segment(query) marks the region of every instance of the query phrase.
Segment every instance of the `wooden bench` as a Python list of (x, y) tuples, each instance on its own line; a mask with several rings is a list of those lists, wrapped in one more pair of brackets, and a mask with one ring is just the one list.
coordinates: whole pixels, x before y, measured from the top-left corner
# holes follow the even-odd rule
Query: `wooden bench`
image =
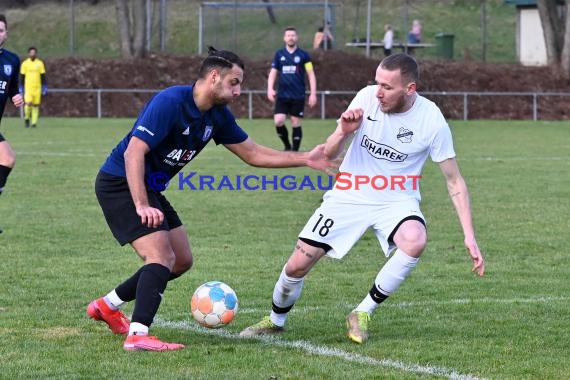
[[(412, 53), (415, 49), (430, 48), (437, 46), (431, 43), (412, 43), (394, 42), (391, 49), (400, 49), (405, 52)], [(344, 45), (350, 47), (367, 48), (368, 45), (371, 50), (377, 49), (384, 48), (384, 42), (372, 42), (366, 43), (368, 42), (349, 42)]]

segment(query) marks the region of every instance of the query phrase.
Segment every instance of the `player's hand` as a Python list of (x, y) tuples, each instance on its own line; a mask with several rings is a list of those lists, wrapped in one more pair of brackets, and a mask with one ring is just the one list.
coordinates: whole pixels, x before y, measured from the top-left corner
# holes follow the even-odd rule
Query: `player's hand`
[(308, 104), (310, 108), (312, 108), (317, 105), (317, 96), (315, 95), (310, 95), (308, 100)]
[(47, 85), (43, 85), (42, 88), (42, 96), (46, 96), (48, 93), (48, 89)]
[(12, 99), (11, 99), (15, 107), (20, 107), (24, 104), (24, 100), (22, 94), (17, 94), (13, 96)]
[(268, 90), (267, 95), (268, 100), (273, 103), (275, 102), (276, 95), (276, 91), (274, 90)]
[(338, 169), (342, 160), (338, 158), (332, 159), (325, 155), (325, 144), (320, 144), (311, 150), (308, 155), (307, 166), (313, 169), (320, 170), (325, 172), (330, 175), (335, 175), (334, 171)]
[(136, 212), (141, 218), (141, 223), (146, 226), (150, 228), (156, 228), (162, 224), (164, 220), (164, 215), (162, 211), (156, 208), (149, 206), (141, 206), (136, 208)]
[(347, 110), (341, 114), (340, 121), (340, 125), (343, 133), (347, 135), (352, 133), (358, 129), (361, 124), (363, 118), (364, 110), (359, 108), (357, 109)]
[(476, 241), (474, 237), (470, 239), (466, 238), (464, 243), (473, 261), (473, 265), (472, 272), (475, 272), (479, 276), (483, 276), (485, 269), (485, 262), (482, 254), (480, 251)]

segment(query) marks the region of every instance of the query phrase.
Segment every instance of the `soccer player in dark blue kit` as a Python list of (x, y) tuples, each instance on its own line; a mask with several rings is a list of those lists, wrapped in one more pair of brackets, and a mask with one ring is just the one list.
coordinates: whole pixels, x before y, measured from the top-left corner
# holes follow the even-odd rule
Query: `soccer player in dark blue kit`
[[(5, 15), (0, 14), (0, 121), (9, 98), (16, 107), (21, 107), (23, 104), (23, 98), (18, 89), (18, 77), (20, 69), (20, 60), (18, 56), (3, 47), (8, 35), (8, 25)], [(14, 166), (16, 157), (14, 152), (2, 134), (0, 132), (0, 195), (2, 194), (9, 174)]]
[[(201, 65), (198, 79), (193, 85), (170, 87), (155, 95), (143, 109), (130, 132), (113, 150), (101, 168), (95, 183), (97, 197), (111, 231), (121, 245), (130, 244), (145, 263), (138, 271), (106, 295), (90, 303), (86, 312), (92, 319), (104, 321), (115, 334), (127, 334), (123, 347), (128, 350), (164, 351), (184, 348), (182, 344), (164, 342), (147, 333), (158, 309), (168, 282), (178, 277), (192, 267), (193, 259), (186, 231), (177, 213), (153, 181), (153, 173), (165, 173), (170, 179), (201, 152), (210, 140), (223, 145), (246, 163), (258, 167), (278, 168), (306, 166), (329, 172), (338, 164), (324, 156), (324, 143), (309, 152), (282, 152), (257, 144), (238, 126), (234, 117), (226, 105), (239, 96), (244, 74), (244, 64), (238, 56), (231, 52), (212, 49)], [(135, 305), (131, 321), (120, 310), (122, 304), (135, 300)]]
[[(298, 37), (295, 27), (286, 27), (284, 34), (285, 47), (280, 49), (275, 53), (268, 79), (267, 95), (269, 100), (275, 104), (274, 115), (274, 121), (277, 134), (282, 141), (286, 150), (298, 151), (302, 140), (302, 130), (301, 121), (304, 115), (306, 85), (305, 84), (305, 75), (309, 78), (309, 91), (308, 107), (314, 107), (317, 103), (317, 82), (310, 56), (306, 51), (297, 46)], [(291, 118), (292, 130), (292, 145), (289, 141), (288, 130), (284, 124), (288, 114)], [(278, 90), (273, 89), (278, 77)]]

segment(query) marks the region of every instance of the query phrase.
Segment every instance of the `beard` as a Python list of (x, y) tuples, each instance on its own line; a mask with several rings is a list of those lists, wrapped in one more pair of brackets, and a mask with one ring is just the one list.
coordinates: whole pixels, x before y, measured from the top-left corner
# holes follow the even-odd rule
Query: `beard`
[(226, 98), (216, 95), (214, 98), (214, 104), (220, 106), (224, 106), (229, 104), (233, 99), (230, 99)]
[(227, 97), (223, 96), (224, 92), (224, 91), (223, 87), (221, 83), (219, 83), (215, 86), (214, 93), (213, 102), (215, 105), (219, 105), (223, 106), (227, 105), (231, 102), (233, 101), (233, 97)]
[(402, 95), (395, 99), (392, 103), (388, 104), (384, 104), (384, 106), (381, 102), (381, 108), (382, 112), (387, 113), (399, 113), (404, 112), (407, 110), (407, 106), (408, 106), (406, 97), (403, 93)]

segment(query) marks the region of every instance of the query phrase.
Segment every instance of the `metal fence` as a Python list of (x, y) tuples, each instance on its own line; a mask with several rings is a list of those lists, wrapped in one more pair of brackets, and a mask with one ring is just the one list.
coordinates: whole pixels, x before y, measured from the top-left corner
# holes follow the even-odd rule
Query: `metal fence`
[[(570, 120), (570, 92), (447, 92), (421, 92), (422, 95), (436, 102), (446, 118), (460, 120), (491, 119), (550, 120)], [(80, 117), (131, 117), (136, 116), (144, 104), (159, 90), (153, 89), (51, 89), (50, 94), (42, 108), (42, 115), (61, 117), (69, 116)], [(273, 105), (268, 102), (265, 90), (242, 90), (242, 95), (230, 106), (237, 118), (272, 118)], [(325, 91), (318, 91), (319, 105), (313, 109), (306, 109), (306, 118), (336, 119), (346, 108), (356, 93), (355, 91)], [(61, 107), (54, 107), (57, 103)]]

